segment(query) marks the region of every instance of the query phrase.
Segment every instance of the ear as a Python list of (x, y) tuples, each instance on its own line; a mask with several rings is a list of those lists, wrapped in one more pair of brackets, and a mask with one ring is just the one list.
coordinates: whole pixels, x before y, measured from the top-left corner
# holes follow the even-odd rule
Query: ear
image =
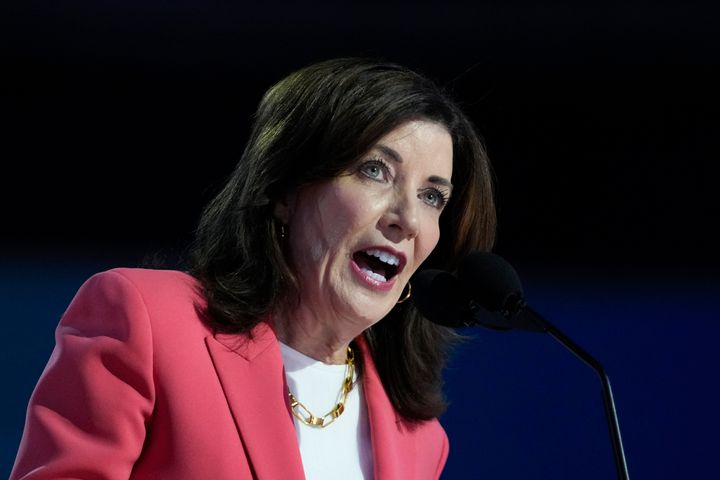
[(291, 216), (292, 205), (294, 204), (294, 195), (290, 194), (287, 194), (275, 202), (273, 213), (275, 218), (282, 224), (287, 225)]

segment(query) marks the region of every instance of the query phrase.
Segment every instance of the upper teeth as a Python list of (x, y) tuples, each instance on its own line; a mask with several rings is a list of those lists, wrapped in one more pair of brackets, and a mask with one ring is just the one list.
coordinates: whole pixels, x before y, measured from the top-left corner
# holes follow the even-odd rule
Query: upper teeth
[(376, 249), (369, 249), (364, 252), (367, 254), (373, 256), (377, 258), (383, 262), (388, 264), (398, 266), (401, 260), (396, 256), (388, 252), (382, 250)]

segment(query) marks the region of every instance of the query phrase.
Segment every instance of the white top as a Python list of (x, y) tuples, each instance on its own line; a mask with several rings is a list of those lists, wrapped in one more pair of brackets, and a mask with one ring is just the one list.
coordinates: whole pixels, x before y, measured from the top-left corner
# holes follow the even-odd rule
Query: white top
[[(373, 465), (372, 450), (366, 404), (362, 394), (360, 382), (356, 382), (353, 389), (348, 395), (344, 411), (333, 423), (323, 428), (308, 426), (293, 417), (305, 474), (307, 480), (356, 480), (373, 479)], [(280, 346), (290, 392), (316, 416), (320, 417), (331, 411), (339, 401), (342, 386), (346, 373), (346, 365), (329, 365), (304, 355), (281, 342)]]

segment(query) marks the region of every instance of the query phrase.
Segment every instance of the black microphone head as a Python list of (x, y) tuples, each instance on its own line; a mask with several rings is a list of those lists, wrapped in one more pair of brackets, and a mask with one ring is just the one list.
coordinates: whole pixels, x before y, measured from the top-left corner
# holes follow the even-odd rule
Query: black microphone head
[(506, 312), (513, 313), (523, 305), (523, 289), (518, 274), (508, 262), (498, 255), (488, 252), (473, 252), (465, 257), (459, 265), (458, 274), (460, 282), (466, 293), (478, 303), (493, 312)]
[(460, 296), (462, 290), (456, 277), (443, 270), (428, 269), (417, 272), (412, 279), (413, 290), (412, 301), (423, 316), (434, 323), (445, 326), (452, 327), (464, 326), (469, 316), (469, 312), (465, 310), (469, 300)]
[(417, 272), (412, 279), (413, 289), (412, 301), (416, 307), (425, 318), (436, 324), (452, 328), (479, 325), (487, 328), (503, 330), (508, 328), (502, 316), (490, 312), (467, 296), (457, 277), (443, 270), (428, 269)]

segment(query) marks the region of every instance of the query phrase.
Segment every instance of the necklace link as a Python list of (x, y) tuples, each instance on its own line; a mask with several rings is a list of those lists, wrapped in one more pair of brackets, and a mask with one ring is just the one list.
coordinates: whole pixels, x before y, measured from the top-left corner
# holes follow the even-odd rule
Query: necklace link
[(302, 423), (309, 426), (320, 428), (326, 427), (334, 422), (345, 410), (345, 403), (349, 394), (353, 388), (354, 366), (354, 354), (349, 345), (347, 349), (346, 368), (346, 375), (343, 382), (341, 391), (342, 397), (339, 403), (328, 413), (320, 417), (316, 416), (289, 391), (288, 392), (292, 414)]

